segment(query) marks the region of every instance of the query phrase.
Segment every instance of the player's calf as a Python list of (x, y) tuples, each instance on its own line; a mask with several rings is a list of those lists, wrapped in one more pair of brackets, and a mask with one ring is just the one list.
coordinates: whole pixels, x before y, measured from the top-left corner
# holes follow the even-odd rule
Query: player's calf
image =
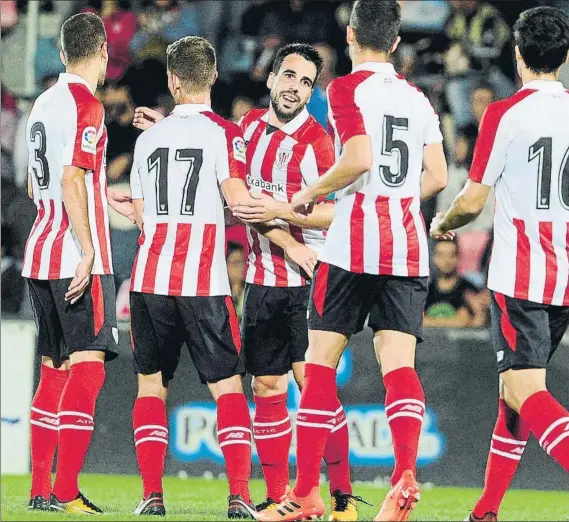
[(224, 456), (229, 484), (230, 496), (240, 496), (247, 505), (252, 504), (248, 486), (251, 473), (251, 422), (248, 404), (242, 389), (240, 376), (236, 375), (227, 379), (223, 379), (215, 383), (207, 383), (217, 404), (217, 423), (219, 444)]

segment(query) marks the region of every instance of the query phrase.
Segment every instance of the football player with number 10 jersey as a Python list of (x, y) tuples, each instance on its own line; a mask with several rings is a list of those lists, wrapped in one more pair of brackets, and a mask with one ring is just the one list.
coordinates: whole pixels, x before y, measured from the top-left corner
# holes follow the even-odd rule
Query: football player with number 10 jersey
[(494, 241), (487, 285), (491, 291), (492, 333), (500, 376), (500, 395), (498, 416), (492, 437), (483, 493), (470, 515), (470, 520), (497, 520), (499, 506), (514, 476), (531, 431), (545, 451), (569, 473), (569, 411), (546, 390), (546, 369), (569, 324), (569, 93), (558, 79), (560, 67), (569, 60), (569, 17), (561, 10), (549, 7), (538, 7), (522, 13), (514, 27), (516, 67), (524, 85), (511, 97), (491, 104), (483, 117), (468, 181), (446, 214), (438, 215), (431, 225), (431, 236), (438, 238), (472, 221), (482, 210), (491, 188), (495, 187)]

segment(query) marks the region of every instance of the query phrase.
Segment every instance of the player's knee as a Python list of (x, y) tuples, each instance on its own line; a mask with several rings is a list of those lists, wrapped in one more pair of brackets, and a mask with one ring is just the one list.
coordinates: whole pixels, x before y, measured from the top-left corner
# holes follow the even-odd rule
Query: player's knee
[(71, 365), (83, 362), (90, 362), (105, 361), (105, 352), (97, 350), (88, 350), (86, 351), (80, 351), (74, 352), (70, 354), (70, 359)]
[(300, 391), (302, 391), (302, 390), (304, 386), (304, 377), (305, 365), (304, 361), (300, 362), (293, 363), (292, 367), (295, 380)]
[(409, 367), (414, 368), (415, 359), (416, 339), (414, 336), (402, 332), (388, 331), (380, 331), (375, 334), (373, 342), (377, 360), (380, 365), (383, 376), (400, 368)]
[(511, 408), (519, 412), (526, 399), (537, 392), (546, 390), (546, 374), (545, 369), (537, 368), (529, 368), (531, 369), (507, 370), (501, 374), (501, 381), (502, 385), (501, 390), (502, 397)]
[(339, 362), (340, 358), (347, 343), (347, 338), (343, 335), (335, 332), (323, 331), (309, 331), (309, 346), (306, 352), (306, 362), (336, 368)]
[(242, 381), (240, 375), (234, 375), (234, 376), (218, 381), (214, 383), (208, 383), (208, 387), (215, 401), (223, 395), (233, 393), (243, 393)]
[(160, 372), (149, 375), (138, 374), (138, 398), (145, 397), (158, 397), (165, 400), (167, 395), (167, 388), (163, 382), (162, 373)]
[(287, 377), (286, 374), (281, 376), (256, 376), (252, 378), (251, 387), (254, 395), (260, 397), (272, 396), (286, 393), (287, 389)]

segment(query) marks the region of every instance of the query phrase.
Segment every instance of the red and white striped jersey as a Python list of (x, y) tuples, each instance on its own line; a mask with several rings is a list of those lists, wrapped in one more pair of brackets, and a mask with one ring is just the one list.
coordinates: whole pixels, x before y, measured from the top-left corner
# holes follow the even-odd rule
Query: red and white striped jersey
[[(264, 192), (279, 201), (290, 202), (293, 195), (304, 187), (313, 183), (334, 164), (334, 154), (332, 141), (324, 129), (305, 109), (292, 120), (279, 129), (268, 124), (269, 109), (253, 109), (246, 114), (240, 123), (247, 146), (247, 184), (252, 192)], [(247, 231), (250, 250), (246, 278), (246, 282), (265, 286), (286, 287), (304, 286), (307, 281), (297, 264), (288, 259), (283, 249), (277, 246), (248, 226)], [(304, 229), (284, 223), (279, 224), (299, 242), (305, 244), (317, 252), (322, 249), (325, 239), (325, 232), (321, 230)]]
[(176, 106), (170, 115), (141, 134), (136, 143), (131, 178), (132, 199), (144, 199), (143, 228), (139, 241), (139, 250), (134, 263), (131, 280), (131, 290), (144, 293), (178, 296), (206, 296), (231, 295), (225, 258), (225, 226), (223, 200), (220, 190), (222, 183), (232, 177), (245, 179), (245, 144), (238, 126), (213, 113), (208, 105), (183, 104)]
[(68, 73), (63, 73), (56, 84), (38, 97), (33, 106), (26, 126), (26, 136), (29, 155), (28, 171), (32, 181), (33, 196), (38, 212), (26, 245), (22, 270), (22, 276), (34, 279), (62, 279), (74, 277), (82, 255), (81, 247), (74, 233), (62, 200), (61, 182), (64, 167), (71, 166), (86, 169), (85, 182), (87, 191), (89, 221), (95, 256), (92, 274), (112, 274), (112, 265), (106, 188), (105, 155), (107, 140), (107, 134), (104, 124), (104, 109), (93, 93), (89, 84), (82, 77)]
[(416, 87), (397, 74), (390, 63), (367, 62), (355, 67), (351, 74), (334, 80), (328, 88), (330, 130), (333, 135), (337, 156), (348, 139), (365, 134), (371, 137), (373, 160), (371, 169), (351, 185), (336, 193), (336, 215), (328, 232), (321, 260), (351, 272), (415, 277), (429, 275), (427, 236), (420, 209), (420, 184), (423, 162), (423, 149), (425, 145), (442, 142), (438, 117), (426, 96)]
[(494, 241), (489, 271), (488, 288), (511, 297), (545, 304), (569, 306), (569, 93), (559, 81), (533, 81), (526, 84), (512, 97), (491, 104), (483, 117), (469, 177), (476, 182), (495, 187)]

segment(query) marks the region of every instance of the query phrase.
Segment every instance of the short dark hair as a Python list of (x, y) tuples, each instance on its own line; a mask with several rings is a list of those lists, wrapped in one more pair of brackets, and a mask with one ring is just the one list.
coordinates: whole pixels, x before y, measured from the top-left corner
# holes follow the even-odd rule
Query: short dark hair
[(536, 73), (550, 73), (559, 69), (566, 60), (569, 49), (569, 17), (558, 8), (542, 6), (523, 11), (514, 25), (514, 38), (523, 59), (529, 69)]
[(216, 64), (216, 54), (214, 49), (210, 43), (204, 38), (196, 36), (186, 36), (174, 42), (168, 46), (166, 51), (168, 71), (179, 78), (185, 91), (189, 93), (193, 93), (202, 92), (211, 88), (215, 80)]
[(308, 61), (313, 63), (316, 67), (317, 72), (314, 81), (315, 83), (323, 69), (323, 60), (320, 54), (313, 46), (302, 43), (292, 43), (284, 46), (279, 49), (275, 57), (272, 68), (272, 72), (276, 75), (279, 71), (283, 62), (286, 57), (295, 54), (299, 55)]
[(356, 0), (352, 9), (349, 23), (355, 33), (355, 37), (358, 44), (362, 47), (377, 51), (389, 53), (398, 35), (401, 24), (401, 8), (396, 0)]
[(73, 65), (97, 56), (103, 44), (107, 39), (106, 33), (102, 19), (94, 13), (79, 13), (68, 18), (63, 24), (61, 28), (61, 43), (67, 65)]

